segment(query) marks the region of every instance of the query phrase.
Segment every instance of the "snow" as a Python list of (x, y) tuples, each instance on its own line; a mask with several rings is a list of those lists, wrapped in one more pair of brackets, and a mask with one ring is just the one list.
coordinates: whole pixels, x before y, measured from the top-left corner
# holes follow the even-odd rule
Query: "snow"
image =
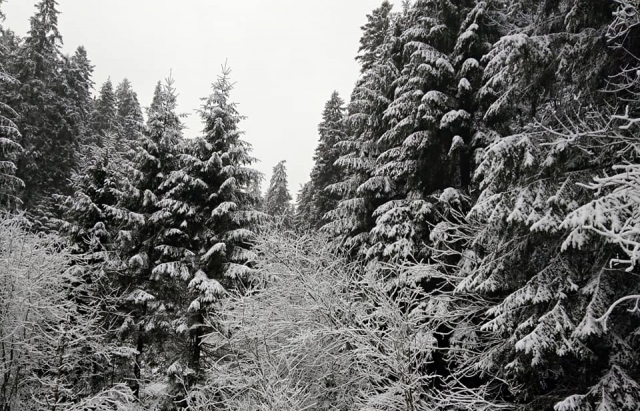
[(227, 268), (225, 272), (225, 276), (232, 279), (243, 279), (248, 278), (255, 271), (249, 267), (245, 265), (240, 264), (230, 263)]
[(460, 148), (465, 146), (464, 140), (458, 135), (457, 135), (453, 137), (452, 142), (452, 143), (449, 150), (448, 155), (451, 156)]
[(159, 278), (164, 275), (174, 278), (180, 278), (184, 280), (187, 280), (191, 278), (191, 275), (188, 267), (184, 263), (178, 262), (170, 262), (168, 263), (164, 263), (157, 266), (152, 270), (152, 273), (155, 278)]
[(234, 202), (224, 202), (220, 204), (212, 211), (211, 217), (217, 218), (228, 215), (228, 214), (237, 210), (238, 208), (237, 204)]
[(145, 253), (141, 253), (135, 255), (129, 259), (128, 263), (129, 267), (134, 268), (138, 268), (140, 269), (148, 267), (148, 257)]
[(472, 90), (472, 87), (468, 79), (464, 77), (462, 78), (461, 78), (458, 84), (458, 92), (461, 93), (468, 92)]
[(202, 259), (203, 261), (207, 261), (211, 259), (214, 255), (218, 254), (219, 255), (224, 255), (226, 252), (226, 244), (224, 243), (217, 243), (209, 249), (203, 256)]
[(472, 117), (467, 111), (461, 109), (459, 110), (452, 110), (444, 114), (440, 121), (440, 128), (443, 129), (450, 128), (457, 124), (459, 124), (468, 120)]
[(156, 298), (152, 295), (145, 291), (144, 290), (136, 289), (128, 295), (125, 299), (125, 300), (133, 303), (138, 305), (143, 304), (149, 301), (155, 300)]
[(466, 77), (472, 75), (474, 71), (480, 68), (480, 63), (474, 58), (467, 58), (469, 59), (465, 60), (462, 66), (461, 70), (461, 74)]
[(209, 303), (217, 301), (221, 297), (225, 295), (226, 291), (222, 285), (216, 280), (208, 277), (204, 272), (200, 270), (195, 274), (193, 279), (190, 281), (189, 286), (190, 289), (198, 291), (199, 295), (198, 300), (203, 303)]

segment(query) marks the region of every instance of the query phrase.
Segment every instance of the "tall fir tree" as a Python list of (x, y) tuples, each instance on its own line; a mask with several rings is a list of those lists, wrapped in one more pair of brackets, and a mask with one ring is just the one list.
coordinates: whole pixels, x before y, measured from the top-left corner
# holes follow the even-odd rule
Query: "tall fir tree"
[(285, 162), (285, 159), (274, 166), (269, 186), (265, 195), (265, 212), (270, 215), (275, 217), (287, 219), (291, 217), (292, 209), (290, 201), (292, 199), (288, 189), (288, 181)]
[(118, 132), (119, 125), (117, 101), (111, 80), (107, 79), (102, 85), (98, 96), (95, 101), (95, 108), (92, 121), (95, 144), (101, 147), (105, 146), (105, 140), (114, 138), (114, 134)]
[(301, 187), (297, 195), (296, 210), (294, 222), (297, 228), (302, 231), (306, 231), (312, 229), (312, 217), (310, 217), (318, 214), (314, 208), (314, 189), (310, 180), (303, 185)]
[(125, 78), (117, 87), (115, 92), (116, 98), (117, 113), (120, 139), (126, 142), (130, 145), (140, 140), (144, 127), (144, 120), (141, 107), (138, 100), (137, 94), (133, 89), (130, 81)]
[[(83, 46), (79, 46), (71, 57), (66, 58), (66, 63), (63, 70), (67, 78), (67, 82), (70, 90), (70, 95), (71, 100), (74, 104), (76, 120), (80, 127), (78, 140), (80, 145), (86, 146), (91, 143), (93, 135), (91, 120), (94, 109), (94, 102), (92, 96), (93, 82), (92, 78), (94, 67), (88, 57), (87, 51)], [(84, 160), (82, 159), (80, 166)]]
[[(461, 296), (460, 305), (448, 306), (446, 312), (466, 313), (453, 328), (458, 348), (483, 347), (477, 355), (454, 356), (458, 365), (476, 368), (485, 395), (502, 391), (501, 398), (523, 409), (587, 410), (592, 409), (632, 409), (638, 406), (638, 377), (628, 366), (638, 361), (632, 353), (637, 344), (628, 333), (637, 327), (637, 317), (609, 318), (614, 327), (605, 331), (600, 318), (617, 299), (638, 291), (636, 282), (624, 280), (623, 268), (614, 263), (621, 251), (602, 238), (591, 237), (582, 227), (607, 220), (603, 207), (596, 212), (588, 186), (594, 176), (602, 175), (625, 150), (604, 143), (611, 130), (605, 124), (616, 121), (615, 100), (626, 94), (626, 88), (616, 88), (620, 95), (600, 92), (611, 70), (628, 65), (614, 47), (603, 42), (606, 34), (619, 29), (620, 19), (611, 20), (610, 7), (602, 3), (588, 7), (582, 1), (565, 1), (544, 6), (520, 1), (515, 8), (493, 7), (492, 22), (502, 21), (501, 36), (480, 61), (486, 67), (478, 97), (483, 112), (481, 131), (489, 146), (478, 151), (478, 164), (475, 175), (480, 194), (467, 218), (441, 223), (434, 232), (443, 245), (441, 255), (452, 256), (453, 242), (467, 242), (451, 278), (455, 295)], [(437, 270), (447, 271), (446, 259)]]
[(391, 12), (388, 16), (389, 26), (382, 44), (376, 45), (375, 51), (378, 59), (368, 70), (364, 71), (352, 93), (350, 103), (347, 109), (347, 125), (349, 129), (349, 138), (337, 145), (342, 154), (336, 164), (344, 170), (344, 180), (329, 186), (327, 190), (337, 194), (340, 198), (338, 205), (326, 215), (329, 221), (322, 229), (337, 238), (345, 249), (356, 255), (364, 255), (370, 245), (370, 231), (374, 224), (373, 211), (384, 202), (384, 198), (391, 194), (392, 187), (382, 179), (372, 179), (376, 159), (379, 154), (377, 141), (385, 131), (386, 123), (383, 115), (393, 98), (395, 91), (395, 82), (400, 74), (402, 44), (400, 38), (406, 19), (405, 15)]
[(58, 17), (57, 2), (53, 0), (42, 0), (36, 6), (36, 14), (30, 19), (31, 27), (18, 52), (12, 68), (19, 83), (12, 98), (17, 102), (13, 106), (20, 114), (18, 126), (22, 134), (21, 145), (25, 148), (18, 164), (18, 175), (25, 182), (24, 201), (27, 208), (45, 199), (48, 194), (67, 191), (67, 179), (76, 163), (77, 141), (79, 132), (77, 120), (68, 114), (75, 111), (69, 108), (71, 104), (66, 95), (69, 91), (65, 79), (59, 75), (63, 62), (61, 52), (62, 38), (58, 29)]
[[(19, 142), (24, 149), (17, 164), (18, 168), (17, 174), (25, 183), (23, 198), (25, 207), (40, 214), (46, 213), (52, 208), (46, 204), (50, 194), (67, 192), (69, 187), (68, 178), (77, 161), (78, 138), (81, 132), (81, 120), (78, 116), (75, 103), (73, 99), (74, 93), (65, 76), (60, 74), (64, 67), (64, 60), (61, 53), (62, 38), (58, 30), (58, 17), (57, 2), (53, 0), (43, 0), (36, 4), (36, 12), (30, 21), (30, 30), (10, 63), (10, 71), (18, 81), (12, 91), (9, 102), (20, 115), (17, 125), (23, 135)], [(37, 204), (43, 205), (37, 209), (32, 207)]]
[[(189, 142), (185, 154), (181, 156), (181, 168), (169, 174), (164, 187), (169, 188), (166, 196), (159, 201), (164, 213), (164, 229), (163, 262), (154, 269), (154, 274), (183, 278), (190, 302), (183, 307), (182, 316), (177, 323), (177, 332), (184, 336), (187, 348), (170, 370), (176, 383), (183, 381), (189, 386), (202, 377), (203, 365), (202, 341), (210, 327), (205, 323), (206, 315), (225, 294), (225, 288), (244, 286), (252, 281), (253, 270), (251, 266), (254, 256), (251, 250), (252, 231), (256, 224), (264, 220), (264, 215), (254, 209), (261, 199), (255, 189), (263, 176), (249, 166), (256, 160), (250, 154), (250, 145), (242, 139), (239, 123), (243, 118), (229, 99), (233, 86), (229, 78), (230, 70), (225, 67), (222, 74), (213, 85), (212, 94), (204, 100), (200, 113), (204, 125), (203, 136)], [(176, 390), (181, 389), (181, 384), (175, 384)]]
[[(16, 176), (17, 167), (16, 163), (21, 152), (22, 148), (18, 142), (21, 136), (15, 122), (18, 115), (7, 103), (6, 91), (14, 86), (15, 79), (7, 72), (6, 65), (7, 64), (0, 64), (0, 96), (2, 96), (0, 102), (0, 210), (7, 210), (14, 209), (20, 204), (19, 195), (24, 186), (24, 182)], [(5, 44), (8, 36), (4, 34), (4, 28), (0, 28), (2, 34), (0, 48), (0, 56), (3, 62), (6, 61), (9, 50), (9, 44)], [(4, 16), (0, 8), (0, 19), (4, 21)]]
[(324, 217), (327, 212), (335, 209), (340, 198), (338, 194), (327, 189), (330, 185), (338, 183), (344, 179), (343, 170), (336, 163), (340, 155), (339, 143), (345, 141), (347, 137), (344, 107), (344, 102), (335, 91), (323, 110), (323, 121), (318, 125), (319, 137), (319, 143), (314, 156), (314, 166), (311, 173), (311, 180), (308, 189), (312, 190), (312, 204), (297, 211), (298, 219), (306, 220), (308, 226), (319, 228), (328, 222)]
[(367, 23), (361, 27), (362, 35), (360, 42), (359, 52), (355, 59), (360, 63), (362, 72), (369, 70), (372, 66), (378, 62), (381, 56), (381, 47), (385, 41), (390, 22), (390, 15), (393, 6), (386, 0), (384, 0), (380, 6), (367, 16)]
[[(178, 168), (178, 157), (182, 141), (182, 124), (176, 110), (176, 95), (172, 79), (168, 79), (162, 87), (155, 89), (153, 109), (149, 109), (146, 131), (135, 156), (129, 178), (121, 182), (116, 190), (112, 190), (118, 201), (114, 206), (105, 205), (107, 217), (114, 220), (119, 230), (115, 235), (117, 252), (124, 265), (115, 283), (121, 293), (120, 310), (124, 314), (119, 333), (131, 346), (135, 353), (129, 364), (131, 371), (129, 378), (135, 394), (139, 395), (142, 378), (153, 367), (159, 367), (166, 371), (171, 364), (173, 353), (182, 350), (175, 345), (181, 341), (174, 334), (177, 326), (175, 322), (180, 318), (184, 310), (184, 293), (180, 286), (180, 273), (169, 273), (159, 268), (165, 251), (162, 245), (168, 229), (165, 224), (166, 213), (161, 206), (161, 201), (167, 192), (166, 182), (169, 175)], [(157, 355), (159, 347), (164, 347), (164, 355)]]
[(451, 33), (454, 29), (456, 8), (447, 1), (418, 1), (411, 5), (406, 16), (406, 26), (400, 37), (403, 47), (403, 59), (394, 97), (383, 116), (389, 126), (377, 142), (380, 154), (377, 158), (373, 175), (367, 184), (378, 190), (378, 196), (386, 200), (374, 211), (375, 225), (370, 231), (372, 245), (367, 251), (368, 258), (390, 259), (397, 258), (414, 258), (420, 260), (426, 257), (425, 243), (428, 238), (428, 223), (433, 220), (432, 212), (440, 194), (436, 192), (452, 185), (452, 166), (447, 156), (453, 137), (445, 128), (451, 124), (468, 121), (468, 113), (454, 109), (452, 100), (455, 94), (452, 88), (454, 70), (448, 56), (451, 50)]

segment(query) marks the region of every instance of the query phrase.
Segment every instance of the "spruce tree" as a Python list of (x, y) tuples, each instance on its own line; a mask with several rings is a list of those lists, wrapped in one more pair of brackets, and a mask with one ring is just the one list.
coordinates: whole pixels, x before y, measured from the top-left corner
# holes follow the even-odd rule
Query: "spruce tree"
[(223, 73), (213, 85), (212, 94), (205, 100), (199, 112), (204, 124), (203, 136), (189, 142), (181, 159), (181, 167), (170, 173), (162, 187), (166, 195), (157, 197), (157, 204), (162, 208), (156, 216), (163, 226), (160, 264), (153, 271), (155, 276), (180, 278), (188, 292), (184, 306), (180, 308), (182, 315), (176, 322), (177, 332), (183, 336), (186, 347), (182, 355), (172, 366), (170, 370), (176, 392), (182, 390), (181, 382), (191, 385), (201, 378), (203, 362), (202, 341), (209, 328), (205, 321), (206, 315), (224, 295), (226, 288), (246, 285), (252, 281), (253, 270), (250, 265), (254, 258), (250, 249), (254, 226), (265, 218), (254, 209), (261, 199), (255, 189), (262, 178), (261, 174), (249, 166), (255, 161), (250, 155), (250, 145), (243, 140), (239, 125), (243, 117), (238, 112), (235, 104), (229, 100), (233, 86), (229, 78), (230, 71), (225, 67)]
[[(23, 148), (15, 141), (20, 138), (20, 134), (15, 124), (10, 117), (14, 116), (15, 112), (8, 106), (0, 103), (3, 112), (0, 116), (0, 210), (15, 209), (20, 202), (19, 198), (20, 190), (24, 187), (24, 183), (20, 178), (16, 176), (16, 161)], [(0, 81), (6, 81), (6, 73), (0, 73)]]
[(385, 41), (386, 34), (390, 24), (390, 15), (393, 6), (386, 0), (384, 0), (379, 8), (373, 10), (371, 14), (367, 15), (367, 23), (361, 27), (362, 32), (362, 36), (360, 40), (359, 54), (356, 56), (356, 60), (360, 62), (362, 73), (368, 70), (380, 59), (381, 47)]
[(137, 93), (133, 89), (129, 80), (125, 78), (117, 87), (115, 93), (117, 102), (116, 104), (120, 139), (130, 145), (141, 139), (140, 135), (144, 129), (142, 110), (138, 101)]
[(288, 182), (285, 162), (285, 159), (274, 166), (269, 187), (265, 195), (265, 212), (270, 215), (279, 218), (288, 219), (292, 213), (291, 196), (288, 189)]
[[(592, 409), (632, 409), (638, 407), (638, 377), (628, 366), (638, 361), (633, 353), (637, 345), (628, 332), (638, 326), (636, 317), (610, 318), (612, 328), (605, 330), (600, 317), (620, 298), (637, 293), (637, 283), (624, 280), (623, 267), (616, 264), (622, 252), (615, 242), (588, 233), (592, 227), (608, 223), (607, 207), (593, 199), (589, 187), (598, 187), (599, 175), (607, 174), (611, 165), (625, 150), (602, 142), (611, 131), (606, 125), (625, 117), (611, 112), (615, 100), (626, 94), (628, 88), (616, 86), (613, 93), (600, 93), (610, 69), (628, 65), (613, 45), (603, 44), (601, 34), (615, 32), (625, 25), (618, 19), (612, 21), (606, 5), (584, 8), (581, 2), (566, 1), (547, 5), (519, 2), (518, 7), (527, 17), (522, 21), (498, 8), (490, 19), (510, 23), (500, 28), (502, 36), (480, 61), (486, 68), (478, 98), (484, 112), (481, 133), (489, 146), (478, 151), (478, 163), (475, 175), (480, 195), (467, 217), (440, 224), (434, 234), (444, 245), (441, 251), (449, 259), (464, 241), (467, 248), (459, 252), (458, 270), (449, 278), (460, 301), (445, 311), (463, 313), (466, 319), (453, 326), (456, 345), (461, 348), (482, 347), (478, 355), (455, 355), (455, 364), (476, 369), (482, 385), (476, 388), (484, 393), (503, 392), (502, 398), (525, 409), (587, 410)], [(451, 268), (444, 259), (438, 269), (441, 273)], [(589, 56), (602, 56), (601, 60), (582, 61)], [(579, 93), (574, 79), (581, 79)], [(612, 127), (624, 129), (624, 122)], [(594, 231), (604, 233), (601, 226)]]
[(308, 208), (304, 208), (309, 214), (304, 215), (299, 212), (300, 218), (306, 219), (308, 225), (318, 228), (328, 222), (324, 217), (327, 212), (335, 209), (340, 198), (338, 194), (327, 189), (331, 185), (341, 182), (344, 178), (342, 168), (335, 164), (341, 153), (338, 145), (347, 138), (344, 108), (344, 102), (336, 91), (325, 105), (323, 113), (323, 121), (318, 125), (319, 135), (319, 144), (315, 151), (314, 159), (315, 163), (311, 173), (311, 182), (308, 188), (313, 190), (313, 199)]
[(117, 201), (116, 195), (118, 176), (110, 162), (111, 158), (109, 150), (104, 149), (96, 157), (92, 158), (83, 171), (74, 175), (73, 187), (75, 191), (73, 195), (61, 198), (64, 203), (64, 214), (61, 229), (70, 239), (75, 246), (75, 251), (86, 254), (101, 254), (95, 257), (101, 261), (106, 261), (112, 258), (108, 254), (114, 251), (112, 243), (113, 237), (116, 232), (115, 223), (108, 218), (107, 207), (116, 205)]
[[(81, 131), (80, 124), (81, 119), (76, 115), (75, 104), (71, 97), (73, 93), (64, 76), (58, 75), (65, 65), (61, 53), (62, 38), (58, 30), (58, 17), (57, 2), (53, 0), (42, 0), (36, 6), (36, 12), (30, 21), (30, 30), (10, 63), (10, 71), (18, 81), (12, 91), (8, 102), (21, 115), (17, 124), (22, 136), (19, 143), (24, 149), (18, 161), (17, 175), (26, 183), (23, 198), (25, 207), (29, 209), (38, 203), (46, 202), (49, 194), (68, 191), (68, 177), (76, 164), (78, 139)], [(47, 212), (40, 207), (38, 213)]]
[(118, 132), (118, 110), (116, 97), (111, 80), (107, 79), (103, 84), (100, 90), (98, 97), (95, 102), (95, 110), (93, 114), (93, 128), (95, 143), (100, 147), (104, 147), (106, 139), (113, 138), (113, 134)]
[(93, 134), (91, 119), (94, 109), (94, 102), (91, 95), (93, 86), (92, 76), (94, 67), (88, 57), (86, 49), (80, 45), (71, 57), (65, 59), (64, 71), (69, 88), (69, 97), (74, 104), (75, 114), (80, 127), (78, 140), (80, 145), (85, 147), (90, 144)]
[(468, 113), (452, 108), (454, 70), (448, 58), (451, 46), (449, 14), (455, 12), (448, 2), (415, 1), (408, 11), (406, 27), (401, 36), (405, 58), (401, 67), (401, 75), (395, 83), (397, 87), (394, 97), (383, 116), (389, 126), (378, 140), (379, 155), (369, 185), (380, 188), (393, 187), (391, 192), (377, 194), (387, 200), (374, 211), (375, 227), (371, 229), (372, 246), (367, 251), (368, 258), (424, 258), (426, 251), (423, 244), (428, 238), (428, 223), (432, 218), (434, 200), (427, 197), (452, 185), (452, 167), (447, 158), (453, 135), (443, 129), (451, 124), (468, 121)]
[(307, 181), (300, 189), (297, 197), (295, 219), (294, 221), (297, 228), (304, 232), (312, 228), (312, 216), (317, 215), (317, 214), (314, 208), (314, 194), (315, 190), (311, 181)]
[(378, 60), (367, 70), (363, 73), (351, 95), (351, 101), (347, 109), (347, 126), (350, 130), (348, 138), (337, 145), (341, 155), (336, 164), (344, 170), (344, 180), (326, 188), (340, 197), (338, 205), (326, 215), (328, 222), (322, 229), (338, 239), (344, 247), (354, 254), (364, 256), (370, 245), (370, 231), (374, 223), (373, 212), (393, 191), (392, 185), (383, 178), (372, 178), (376, 159), (379, 154), (378, 141), (386, 129), (385, 112), (393, 98), (395, 91), (395, 82), (400, 74), (402, 43), (400, 39), (406, 16), (397, 14), (389, 14), (389, 28), (386, 33), (384, 42), (377, 47)]
[[(0, 109), (0, 210), (15, 209), (20, 202), (19, 197), (20, 191), (24, 186), (24, 182), (16, 176), (17, 167), (16, 162), (22, 150), (18, 142), (21, 136), (15, 122), (17, 114), (6, 102), (7, 98), (6, 93), (7, 89), (13, 87), (15, 80), (6, 70), (5, 64), (0, 64), (0, 88), (1, 92)], [(8, 48), (5, 44), (5, 36), (2, 32), (2, 47), (0, 50), (0, 56), (5, 61)], [(4, 16), (0, 9), (0, 18), (4, 20)]]
[(113, 206), (105, 205), (107, 217), (115, 221), (119, 230), (115, 235), (117, 253), (125, 265), (115, 281), (119, 291), (125, 293), (120, 301), (119, 308), (124, 315), (119, 333), (130, 344), (135, 353), (130, 362), (131, 372), (130, 379), (135, 395), (139, 394), (141, 378), (152, 367), (159, 367), (166, 371), (172, 363), (173, 350), (169, 348), (160, 356), (155, 349), (162, 346), (173, 347), (181, 340), (174, 334), (185, 309), (182, 281), (188, 279), (179, 271), (167, 271), (161, 264), (167, 248), (162, 247), (170, 228), (166, 223), (167, 214), (160, 203), (168, 190), (165, 184), (169, 175), (179, 167), (177, 162), (182, 140), (182, 124), (176, 110), (176, 95), (172, 79), (168, 79), (162, 87), (156, 90), (153, 109), (149, 109), (146, 131), (132, 163), (129, 179), (123, 180), (114, 191), (118, 202)]

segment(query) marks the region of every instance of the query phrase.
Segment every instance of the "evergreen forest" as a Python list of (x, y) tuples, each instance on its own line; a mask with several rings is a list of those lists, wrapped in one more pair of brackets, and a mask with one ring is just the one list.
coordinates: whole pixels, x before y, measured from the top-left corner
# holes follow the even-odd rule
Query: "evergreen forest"
[(329, 90), (318, 131), (311, 175), (294, 200), (288, 186), (287, 162), (277, 163), (267, 184), (243, 132), (244, 117), (234, 96), (235, 77), (226, 64), (202, 94), (200, 135), (187, 139), (182, 114), (177, 111), (178, 88), (170, 75), (157, 83), (152, 101), (141, 104), (130, 80), (94, 84), (90, 50), (80, 47), (72, 54), (63, 53), (58, 0), (39, 0), (25, 37), (0, 27), (0, 411), (640, 411), (640, 0), (405, 0), (394, 5), (385, 0), (365, 18), (356, 59), (361, 71), (349, 97)]

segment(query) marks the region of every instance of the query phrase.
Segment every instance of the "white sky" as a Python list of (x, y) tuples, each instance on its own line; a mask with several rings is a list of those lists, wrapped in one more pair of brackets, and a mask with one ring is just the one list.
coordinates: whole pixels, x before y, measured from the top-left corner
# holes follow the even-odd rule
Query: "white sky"
[[(354, 60), (359, 44), (360, 28), (366, 21), (366, 15), (381, 4), (381, 0), (70, 0), (58, 0), (61, 13), (59, 24), (66, 52), (71, 53), (80, 45), (84, 45), (95, 68), (94, 79), (96, 90), (109, 76), (116, 85), (126, 76), (131, 81), (143, 106), (149, 106), (156, 81), (166, 78), (172, 70), (179, 95), (179, 111), (187, 114), (185, 136), (198, 136), (202, 127), (195, 110), (200, 106), (200, 99), (208, 95), (223, 63), (228, 60), (236, 86), (231, 99), (239, 104), (239, 112), (248, 118), (240, 125), (246, 138), (254, 147), (253, 155), (261, 161), (254, 166), (266, 175), (263, 190), (267, 187), (273, 166), (281, 160), (287, 160), (290, 193), (295, 197), (301, 184), (307, 181), (313, 163), (312, 156), (318, 140), (317, 128), (324, 105), (335, 89), (346, 101), (358, 76), (358, 65)], [(2, 6), (7, 18), (3, 25), (21, 35), (26, 33), (36, 0), (9, 0)]]

